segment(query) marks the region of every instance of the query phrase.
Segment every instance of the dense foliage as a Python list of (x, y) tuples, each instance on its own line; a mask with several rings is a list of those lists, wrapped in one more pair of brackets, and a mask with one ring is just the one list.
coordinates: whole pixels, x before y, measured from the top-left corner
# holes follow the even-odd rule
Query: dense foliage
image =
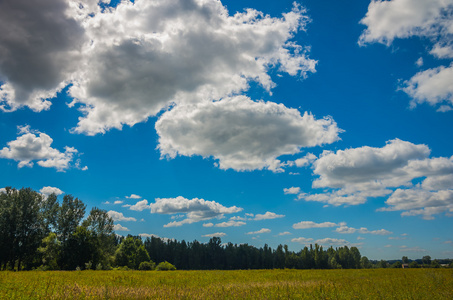
[[(24, 270), (39, 269), (43, 270), (108, 269), (118, 267), (123, 269), (158, 270), (172, 270), (176, 269), (191, 270), (216, 269), (220, 270), (247, 269), (280, 269), (284, 268), (301, 269), (344, 269), (400, 267), (410, 262), (406, 257), (390, 264), (386, 261), (372, 262), (362, 256), (356, 247), (324, 248), (316, 244), (305, 247), (298, 252), (289, 251), (287, 245), (279, 245), (275, 250), (266, 245), (260, 248), (245, 244), (222, 244), (221, 239), (213, 236), (208, 243), (178, 241), (153, 237), (147, 238), (143, 241), (140, 236), (117, 237), (113, 230), (113, 221), (106, 211), (94, 207), (84, 220), (86, 206), (81, 200), (70, 195), (64, 195), (60, 205), (55, 193), (46, 197), (29, 188), (15, 189), (7, 187), (0, 192), (0, 270)], [(432, 260), (428, 255), (418, 262), (414, 261), (407, 265), (411, 267), (426, 266), (439, 267), (446, 262)], [(156, 266), (155, 262), (163, 262)]]

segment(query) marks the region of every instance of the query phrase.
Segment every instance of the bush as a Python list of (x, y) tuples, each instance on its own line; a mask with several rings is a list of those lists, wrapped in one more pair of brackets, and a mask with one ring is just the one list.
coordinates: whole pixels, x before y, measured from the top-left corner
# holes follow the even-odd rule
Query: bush
[(166, 261), (164, 262), (162, 262), (157, 265), (156, 270), (161, 271), (169, 271), (176, 270), (176, 267), (170, 263)]
[(142, 270), (154, 270), (156, 268), (156, 264), (152, 261), (144, 261), (139, 264), (139, 268), (137, 269)]

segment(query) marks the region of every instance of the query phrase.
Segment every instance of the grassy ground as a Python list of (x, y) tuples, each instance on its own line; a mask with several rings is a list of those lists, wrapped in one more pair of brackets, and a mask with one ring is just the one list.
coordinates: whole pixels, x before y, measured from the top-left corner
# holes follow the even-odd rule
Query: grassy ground
[(65, 272), (61, 271), (0, 272), (0, 299), (453, 299), (453, 269), (375, 269), (373, 270), (259, 270), (237, 271), (180, 271), (168, 272), (146, 271), (77, 271)]

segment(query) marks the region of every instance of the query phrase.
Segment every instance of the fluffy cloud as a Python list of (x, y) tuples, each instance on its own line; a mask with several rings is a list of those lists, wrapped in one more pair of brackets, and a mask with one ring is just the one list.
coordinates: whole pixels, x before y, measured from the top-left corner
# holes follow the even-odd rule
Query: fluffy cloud
[(218, 232), (216, 233), (209, 234), (203, 235), (201, 236), (203, 237), (222, 237), (227, 235), (227, 234), (222, 232)]
[(196, 198), (190, 200), (180, 196), (173, 198), (157, 198), (154, 203), (150, 204), (151, 213), (166, 214), (186, 214), (186, 218), (181, 221), (174, 221), (163, 226), (166, 227), (175, 227), (211, 219), (216, 217), (221, 218), (225, 214), (229, 214), (241, 211), (243, 209), (235, 206), (230, 207), (226, 207), (214, 201), (208, 201)]
[(285, 195), (288, 194), (299, 194), (300, 192), (300, 187), (292, 187), (290, 188), (284, 188), (284, 190), (283, 190)]
[(367, 228), (363, 227), (362, 227), (359, 229), (354, 228), (346, 226), (347, 225), (343, 225), (339, 227), (335, 230), (335, 231), (342, 234), (349, 234), (356, 233), (378, 235), (389, 235), (394, 233), (384, 229), (369, 231)]
[(58, 196), (64, 193), (61, 189), (54, 187), (46, 186), (40, 189), (40, 193), (46, 197), (46, 199), (49, 195), (54, 194)]
[(298, 223), (292, 225), (292, 227), (295, 229), (301, 229), (320, 228), (325, 228), (341, 226), (338, 224), (330, 222), (316, 223), (312, 221), (303, 221)]
[(271, 212), (267, 212), (264, 214), (256, 214), (253, 220), (257, 221), (262, 220), (267, 220), (272, 219), (281, 218), (285, 217), (285, 215), (281, 215)]
[[(453, 157), (449, 158), (442, 157), (434, 158), (429, 158), (430, 150), (426, 145), (417, 145), (397, 139), (389, 141), (383, 148), (364, 147), (333, 152), (324, 152), (319, 159), (314, 162), (314, 174), (319, 176), (313, 183), (313, 187), (332, 189), (323, 194), (303, 194), (299, 197), (308, 201), (315, 201), (327, 203), (333, 205), (353, 205), (365, 203), (370, 198), (390, 196), (386, 202), (390, 206), (380, 210), (403, 210), (403, 215), (422, 215), (426, 218), (430, 218), (434, 214), (446, 211), (451, 211), (451, 191), (453, 187)], [(413, 180), (422, 179), (421, 183), (414, 185)]]
[(80, 61), (82, 46), (86, 41), (83, 26), (67, 13), (69, 8), (68, 1), (60, 0), (39, 0), (32, 6), (28, 0), (6, 0), (0, 2), (0, 56), (0, 110), (15, 110), (22, 106), (27, 106), (36, 112), (50, 108), (51, 103), (45, 99), (55, 97), (57, 92), (63, 88), (71, 78), (71, 73), (75, 71)]
[(413, 216), (420, 215), (425, 219), (434, 219), (433, 215), (441, 213), (446, 211), (453, 212), (453, 189), (436, 191), (429, 191), (421, 189), (397, 189), (386, 201), (386, 203), (389, 207), (378, 209), (381, 211), (403, 211), (402, 216)]
[(136, 219), (132, 217), (125, 217), (122, 213), (110, 210), (110, 211), (107, 212), (109, 216), (114, 220), (112, 221), (136, 221)]
[(412, 97), (412, 106), (414, 107), (418, 104), (425, 102), (433, 106), (447, 102), (445, 105), (441, 105), (438, 110), (441, 111), (447, 111), (452, 109), (453, 103), (453, 63), (448, 67), (440, 66), (440, 67), (423, 71), (416, 74), (409, 80), (405, 82), (402, 90)]
[(315, 61), (306, 57), (305, 50), (288, 40), (300, 29), (304, 29), (307, 20), (304, 11), (296, 7), (282, 18), (272, 18), (252, 9), (230, 16), (220, 1), (183, 0), (147, 1), (123, 2), (114, 10), (98, 14), (86, 21), (85, 27), (92, 44), (84, 54), (86, 61), (85, 67), (74, 74), (76, 79), (69, 93), (79, 102), (85, 105), (84, 114), (75, 131), (90, 134), (104, 132), (110, 128), (121, 128), (123, 124), (131, 125), (145, 120), (172, 104), (215, 100), (248, 89), (248, 81), (255, 80), (268, 91), (275, 85), (267, 73), (267, 68), (278, 65), (281, 72), (302, 76), (315, 71)]
[(282, 171), (282, 162), (276, 158), (283, 155), (299, 153), (302, 147), (312, 147), (335, 142), (339, 139), (338, 135), (341, 131), (331, 118), (315, 119), (313, 115), (306, 113), (302, 116), (298, 110), (288, 108), (283, 105), (270, 102), (255, 102), (244, 96), (238, 96), (215, 102), (208, 102), (195, 105), (189, 105), (179, 106), (163, 114), (156, 123), (156, 129), (159, 136), (159, 143), (158, 148), (163, 156), (174, 158), (177, 154), (185, 156), (199, 155), (205, 157), (213, 157), (219, 161), (218, 165), (222, 169), (232, 169), (240, 171), (261, 169), (266, 168), (275, 172)]
[(126, 196), (127, 199), (141, 199), (142, 197), (138, 195), (134, 194), (129, 195), (131, 196)]
[(114, 231), (130, 231), (129, 229), (125, 227), (120, 224), (115, 224), (113, 228)]
[(407, 38), (414, 35), (421, 36), (439, 36), (446, 39), (448, 34), (453, 33), (451, 14), (453, 2), (452, 0), (432, 0), (428, 1), (422, 0), (394, 0), (388, 1), (372, 0), (368, 8), (367, 14), (360, 22), (368, 27), (363, 33), (360, 38), (360, 43), (380, 42), (388, 45), (396, 38)]
[(145, 199), (141, 201), (139, 201), (134, 205), (128, 206), (130, 210), (138, 211), (142, 211), (146, 209), (150, 209), (151, 208), (149, 204), (148, 206), (148, 201)]
[(116, 8), (100, 9), (98, 2), (110, 2), (106, 0), (40, 0), (31, 8), (25, 0), (7, 0), (0, 3), (0, 30), (4, 33), (0, 38), (0, 82), (4, 82), (0, 89), (0, 109), (13, 110), (25, 105), (36, 111), (48, 109), (51, 104), (48, 99), (70, 83), (69, 94), (75, 100), (71, 104), (80, 103), (82, 114), (74, 132), (94, 134), (143, 121), (173, 104), (218, 100), (229, 95), (242, 92), (249, 88), (249, 81), (255, 81), (268, 91), (276, 85), (268, 74), (269, 68), (275, 68), (290, 75), (304, 77), (315, 70), (316, 61), (307, 57), (307, 50), (291, 40), (299, 30), (304, 30), (309, 20), (305, 15), (305, 10), (296, 4), (291, 11), (283, 14), (281, 18), (274, 18), (252, 9), (230, 16), (228, 11), (220, 1), (211, 0), (121, 1)]
[(271, 231), (272, 230), (265, 228), (264, 228), (260, 229), (261, 230), (245, 233), (249, 235), (257, 234), (266, 233), (270, 233)]
[(278, 234), (279, 236), (290, 235), (291, 235), (291, 233), (286, 231), (287, 232), (282, 232)]
[(214, 226), (217, 227), (236, 227), (246, 225), (246, 223), (241, 221), (236, 221), (230, 220), (230, 221), (219, 223)]
[[(429, 53), (438, 59), (453, 59), (453, 0), (402, 0), (380, 1), (373, 0), (369, 5), (367, 14), (360, 22), (368, 27), (360, 37), (359, 44), (364, 44), (374, 42), (378, 42), (390, 45), (394, 39), (416, 36), (427, 38), (432, 41), (433, 46)], [(412, 107), (425, 102), (433, 106), (440, 105), (438, 111), (448, 111), (453, 109), (453, 98), (452, 93), (453, 79), (453, 64), (448, 67), (442, 66), (420, 72), (405, 82), (402, 88), (412, 99)]]
[(8, 146), (0, 150), (0, 157), (5, 158), (12, 159), (19, 162), (17, 167), (21, 168), (25, 166), (32, 167), (35, 160), (40, 167), (55, 168), (59, 171), (64, 171), (69, 168), (74, 156), (78, 151), (75, 148), (66, 146), (64, 153), (52, 147), (53, 139), (48, 135), (39, 131), (31, 130), (29, 126), (25, 126), (23, 127), (19, 127), (19, 135), (16, 140), (7, 143)]
[(331, 246), (346, 246), (351, 244), (347, 241), (343, 239), (327, 238), (315, 240), (311, 238), (300, 237), (298, 238), (294, 238), (290, 241), (294, 242), (307, 245), (308, 244), (316, 244), (328, 247)]

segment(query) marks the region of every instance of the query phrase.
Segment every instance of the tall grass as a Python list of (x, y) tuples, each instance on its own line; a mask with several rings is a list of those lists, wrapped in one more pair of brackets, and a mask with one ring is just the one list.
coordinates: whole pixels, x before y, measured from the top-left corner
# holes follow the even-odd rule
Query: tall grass
[(237, 271), (178, 271), (168, 272), (146, 271), (60, 271), (0, 272), (0, 299), (453, 299), (453, 269), (374, 269), (372, 270), (259, 270)]

